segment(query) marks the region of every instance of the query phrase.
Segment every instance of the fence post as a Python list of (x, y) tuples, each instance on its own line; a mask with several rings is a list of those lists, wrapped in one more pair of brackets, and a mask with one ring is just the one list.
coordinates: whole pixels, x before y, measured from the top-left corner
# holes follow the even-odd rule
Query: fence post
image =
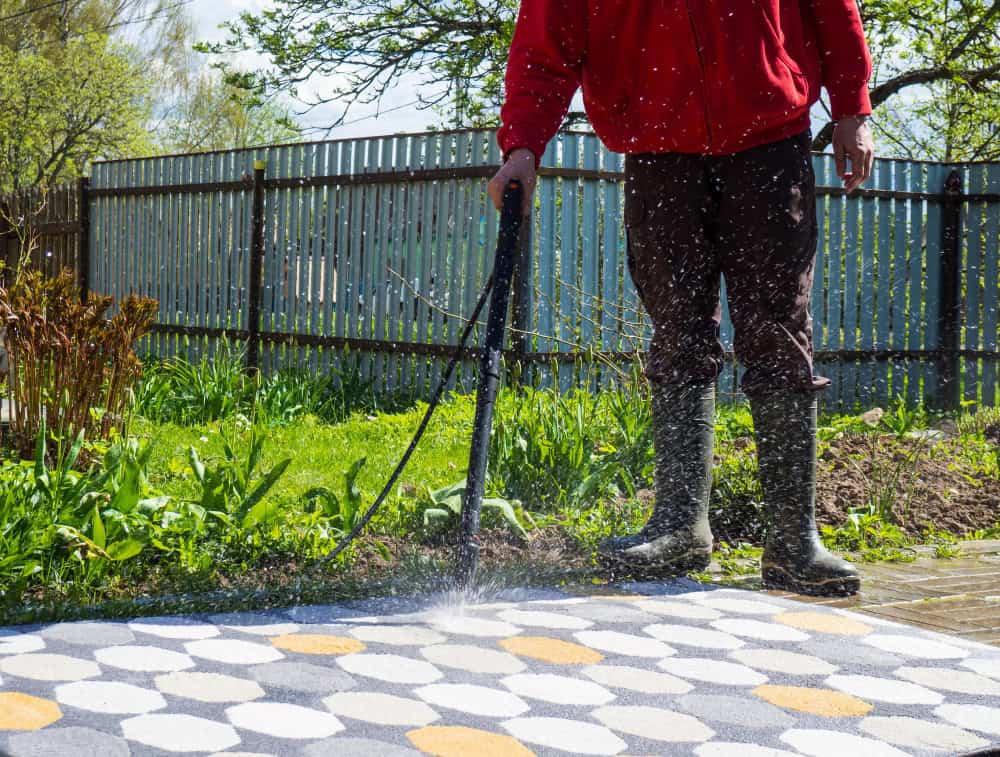
[(248, 317), (247, 329), (248, 333), (248, 343), (246, 359), (247, 370), (259, 370), (261, 304), (263, 284), (264, 232), (264, 195), (265, 161), (255, 159), (254, 166), (252, 212), (252, 242), (250, 260), (250, 267)]
[(517, 258), (514, 273), (514, 280), (511, 324), (513, 331), (511, 338), (511, 344), (516, 370), (508, 374), (519, 383), (525, 383), (527, 367), (525, 358), (530, 346), (530, 298), (532, 283), (531, 269), (532, 261), (532, 214), (523, 218), (517, 247)]
[(78, 280), (81, 296), (81, 300), (86, 301), (90, 293), (91, 286), (90, 277), (91, 250), (90, 245), (90, 230), (89, 191), (90, 181), (89, 177), (83, 176), (78, 179)]
[(962, 174), (957, 170), (952, 170), (944, 184), (944, 202), (942, 218), (942, 241), (940, 262), (939, 325), (939, 364), (938, 403), (943, 410), (957, 410), (960, 406), (960, 358), (958, 353), (962, 320), (961, 300), (959, 290), (961, 262), (960, 249), (963, 191)]

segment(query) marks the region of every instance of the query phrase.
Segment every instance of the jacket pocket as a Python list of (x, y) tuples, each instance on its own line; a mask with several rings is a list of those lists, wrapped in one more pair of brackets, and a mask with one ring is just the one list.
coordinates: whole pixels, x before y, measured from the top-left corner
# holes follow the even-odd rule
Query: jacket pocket
[[(778, 22), (770, 15), (774, 9), (772, 0), (762, 0), (759, 4), (759, 12), (756, 14), (761, 23), (761, 32), (768, 41), (776, 55), (788, 68), (794, 74), (801, 76), (806, 76), (802, 66), (791, 56), (786, 46), (786, 37)], [(779, 7), (781, 0), (777, 0)]]

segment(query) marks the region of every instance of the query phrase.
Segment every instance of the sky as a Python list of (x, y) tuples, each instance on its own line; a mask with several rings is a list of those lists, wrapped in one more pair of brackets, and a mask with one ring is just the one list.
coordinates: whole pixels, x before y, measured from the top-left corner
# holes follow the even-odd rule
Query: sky
[[(396, 133), (425, 131), (438, 117), (430, 110), (419, 111), (411, 102), (416, 99), (415, 88), (421, 83), (418, 77), (403, 81), (387, 93), (379, 105), (353, 106), (348, 116), (344, 125), (331, 131), (328, 138), (333, 139), (362, 137)], [(256, 12), (267, 6), (263, 0), (193, 0), (189, 7), (199, 39), (208, 42), (221, 41), (226, 33), (219, 28), (220, 24), (236, 18), (240, 12), (246, 10)], [(327, 128), (343, 113), (343, 108), (332, 104), (317, 107), (299, 119), (306, 126)], [(263, 58), (251, 53), (240, 57), (239, 66), (250, 69), (264, 63)], [(329, 93), (333, 83), (316, 77), (308, 83), (312, 91)], [(296, 110), (303, 107), (295, 103)]]

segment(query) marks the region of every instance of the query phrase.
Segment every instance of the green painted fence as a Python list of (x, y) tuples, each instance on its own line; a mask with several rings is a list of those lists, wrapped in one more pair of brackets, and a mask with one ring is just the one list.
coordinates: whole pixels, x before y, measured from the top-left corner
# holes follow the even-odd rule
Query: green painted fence
[[(498, 217), (485, 193), (486, 181), (500, 161), (493, 131), (456, 131), (314, 143), (95, 164), (88, 193), (90, 288), (118, 296), (134, 291), (160, 300), (159, 328), (146, 347), (156, 354), (198, 357), (216, 350), (221, 340), (259, 343), (262, 370), (292, 365), (322, 372), (343, 361), (345, 347), (365, 377), (384, 389), (430, 394), (492, 265)], [(815, 154), (820, 240), (812, 298), (817, 371), (834, 382), (823, 398), (829, 407), (871, 406), (898, 396), (942, 406), (957, 389), (963, 399), (998, 405), (998, 242), (1000, 238), (1000, 164), (949, 165), (879, 159), (867, 189), (848, 198), (836, 186), (832, 155)], [(532, 380), (596, 386), (614, 379), (630, 352), (644, 349), (651, 330), (627, 273), (622, 208), (622, 156), (608, 151), (590, 134), (560, 133), (544, 154), (532, 224), (524, 240), (524, 277), (518, 291), (511, 354), (527, 361)], [(475, 353), (468, 351), (454, 385), (469, 391), (475, 384)], [(250, 323), (251, 272), (260, 277), (260, 322)], [(737, 396), (738, 366), (732, 365), (719, 380), (724, 396)], [(954, 171), (962, 193), (945, 194), (945, 184)], [(730, 350), (733, 332), (726, 314), (721, 336)], [(263, 216), (252, 218), (255, 191), (263, 201)], [(255, 180), (254, 161), (264, 161)]]

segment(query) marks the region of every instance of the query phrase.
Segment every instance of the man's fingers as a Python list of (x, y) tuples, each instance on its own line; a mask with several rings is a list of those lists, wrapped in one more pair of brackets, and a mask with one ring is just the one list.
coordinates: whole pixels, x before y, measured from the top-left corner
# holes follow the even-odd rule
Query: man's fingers
[(869, 179), (873, 174), (874, 160), (875, 158), (873, 150), (867, 153), (865, 165), (866, 166), (865, 175), (865, 180)]
[(836, 172), (839, 177), (843, 177), (846, 173), (846, 149), (842, 146), (835, 146), (834, 152), (835, 154), (835, 166)]

